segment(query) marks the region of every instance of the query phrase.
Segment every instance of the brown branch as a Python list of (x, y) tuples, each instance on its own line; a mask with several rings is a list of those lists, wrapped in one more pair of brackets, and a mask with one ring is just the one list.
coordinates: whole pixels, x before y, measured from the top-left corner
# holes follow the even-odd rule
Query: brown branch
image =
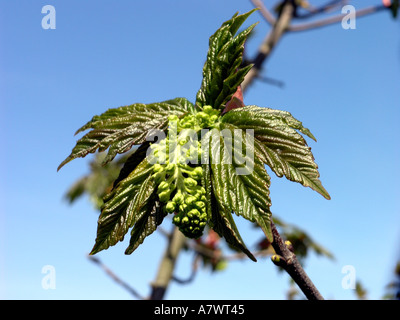
[(307, 8), (308, 13), (303, 14), (301, 15), (297, 14), (296, 19), (307, 19), (316, 15), (326, 13), (335, 9), (348, 3), (348, 0), (333, 0), (331, 1), (318, 7), (314, 7), (310, 6), (310, 8)]
[[(267, 59), (278, 42), (290, 26), (293, 17), (294, 11), (294, 5), (289, 1), (283, 6), (281, 14), (274, 24), (272, 29), (267, 36), (259, 48), (256, 56), (252, 62), (254, 64), (252, 69), (250, 69), (241, 85), (243, 92), (247, 89), (258, 76), (264, 62)], [(269, 11), (262, 5), (261, 1), (256, 1), (252, 0), (252, 1), (260, 4), (259, 8), (262, 14)]]
[(186, 242), (186, 237), (180, 232), (178, 228), (174, 226), (173, 231), (171, 235), (168, 240), (168, 245), (166, 250), (162, 258), (155, 281), (151, 284), (152, 286), (152, 291), (150, 296), (150, 300), (162, 300), (164, 297), (169, 284), (172, 278), (173, 272), (175, 266), (176, 260), (181, 250), (184, 246)]
[[(223, 259), (227, 261), (248, 260), (248, 256), (244, 253), (240, 252), (237, 253), (225, 256), (224, 255), (222, 259)], [(268, 256), (272, 254), (272, 250), (266, 249), (262, 249), (264, 250), (259, 250), (251, 253), (255, 256), (253, 257), (264, 257)]]
[(198, 266), (200, 259), (200, 255), (196, 255), (193, 260), (192, 264), (191, 273), (187, 279), (182, 279), (176, 276), (172, 276), (172, 280), (180, 284), (186, 284), (191, 283), (194, 279), (196, 275), (198, 270)]
[(121, 279), (105, 265), (100, 261), (100, 259), (92, 255), (88, 255), (88, 259), (97, 265), (109, 276), (118, 284), (128, 291), (131, 294), (138, 299), (144, 300), (146, 299), (142, 296), (133, 288), (128, 284)]
[[(215, 250), (211, 249), (208, 248), (202, 245), (198, 244), (194, 242), (189, 242), (191, 243), (187, 243), (188, 248), (189, 248), (194, 251), (199, 255), (201, 255), (211, 259), (217, 258), (223, 260), (229, 261), (240, 260), (244, 260), (248, 259), (248, 257), (245, 253), (241, 252), (237, 252), (229, 255), (221, 255), (221, 253)], [(255, 257), (259, 256), (259, 257), (271, 255), (273, 250), (267, 249), (263, 249), (252, 252)]]
[(322, 300), (324, 299), (310, 279), (302, 267), (292, 249), (290, 242), (284, 242), (275, 226), (273, 222), (271, 222), (272, 231), (274, 240), (271, 244), (276, 252), (276, 255), (273, 255), (271, 259), (277, 265), (283, 268), (290, 276), (296, 283), (305, 295), (309, 300)]
[[(307, 10), (310, 12), (302, 15), (296, 15), (296, 19), (304, 19), (309, 18), (321, 13), (325, 13), (341, 5), (344, 5), (349, 1), (345, 0), (333, 0), (323, 5), (318, 7), (314, 7), (310, 6)], [(262, 16), (269, 25), (274, 26), (277, 20), (272, 12), (264, 5), (263, 1), (259, 0), (250, 0), (254, 6), (258, 8)]]
[(261, 14), (268, 23), (272, 26), (274, 26), (276, 22), (276, 18), (274, 16), (267, 8), (262, 1), (258, 0), (250, 0), (253, 4), (254, 6), (259, 8)]
[[(311, 22), (302, 24), (296, 24), (288, 26), (286, 31), (296, 32), (303, 31), (311, 30), (322, 27), (343, 21), (342, 20), (347, 14), (340, 14), (334, 16)], [(347, 1), (334, 0), (318, 8), (311, 9), (307, 14), (296, 16), (296, 18), (304, 19), (314, 17), (316, 14), (325, 13), (341, 4), (347, 3)], [(264, 4), (261, 0), (250, 0), (255, 7), (259, 8), (259, 10), (264, 19), (272, 26), (274, 27), (278, 21), (275, 17)], [(387, 7), (383, 5), (376, 5), (378, 6), (373, 6), (362, 9), (356, 10), (356, 17), (361, 17), (369, 15), (383, 10), (387, 10)]]
[[(294, 17), (295, 7), (291, 1), (286, 2), (278, 19), (267, 9), (261, 0), (250, 0), (254, 6), (258, 7), (261, 14), (264, 18), (272, 27), (271, 31), (269, 32), (259, 48), (255, 58), (249, 63), (253, 63), (253, 67), (247, 74), (241, 85), (243, 92), (252, 84), (254, 80), (260, 78), (259, 74), (265, 61), (270, 55), (273, 50), (276, 46), (278, 42), (286, 32), (295, 32), (312, 30), (333, 24), (342, 21), (346, 14), (342, 14), (311, 22), (302, 24), (297, 24), (293, 25), (292, 21)], [(362, 9), (356, 11), (356, 17), (362, 17), (387, 9), (383, 4)], [(327, 10), (332, 8), (337, 1), (332, 1), (317, 9), (319, 10)]]
[[(341, 14), (308, 23), (293, 25), (288, 28), (288, 31), (293, 32), (305, 31), (312, 30), (333, 24), (337, 23), (342, 21), (346, 14)], [(374, 6), (362, 9), (356, 11), (356, 17), (361, 17), (369, 15), (383, 10), (388, 10), (384, 5), (377, 5), (379, 6)]]
[(283, 87), (284, 89), (285, 84), (284, 82), (279, 80), (268, 77), (262, 76), (260, 75), (256, 78), (260, 81), (272, 85), (282, 89)]

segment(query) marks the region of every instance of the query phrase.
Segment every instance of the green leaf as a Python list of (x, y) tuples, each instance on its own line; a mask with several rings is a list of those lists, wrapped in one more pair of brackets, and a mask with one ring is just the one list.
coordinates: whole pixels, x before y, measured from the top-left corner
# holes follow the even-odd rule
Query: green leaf
[(139, 103), (114, 109), (110, 109), (99, 116), (95, 116), (85, 125), (78, 130), (76, 134), (91, 128), (91, 131), (78, 140), (70, 155), (59, 165), (58, 170), (67, 163), (72, 160), (79, 157), (85, 157), (88, 153), (93, 153), (97, 151), (101, 152), (109, 149), (103, 164), (112, 161), (117, 154), (126, 152), (134, 145), (139, 145), (146, 141), (147, 136), (155, 129), (164, 130), (167, 128), (169, 115), (173, 115), (182, 116), (192, 109), (193, 105), (187, 100), (183, 98), (178, 98), (159, 103), (145, 104)]
[(152, 167), (145, 158), (127, 177), (119, 183), (117, 187), (106, 196), (102, 211), (98, 220), (98, 225), (96, 241), (91, 253), (94, 254), (111, 246), (115, 245), (118, 241), (122, 241), (129, 228), (135, 225), (148, 211), (147, 209), (154, 206), (154, 201), (150, 201), (151, 197), (155, 191), (155, 184), (152, 178)]
[(146, 157), (147, 151), (150, 145), (150, 142), (145, 142), (136, 149), (126, 160), (123, 166), (113, 184), (113, 188), (114, 190), (119, 183), (119, 182), (123, 180), (128, 177), (131, 172), (136, 169), (136, 168)]
[(229, 20), (223, 23), (221, 27), (209, 38), (209, 48), (206, 61), (203, 68), (203, 78), (200, 90), (198, 91), (196, 99), (196, 105), (202, 107), (210, 104), (213, 108), (222, 109), (236, 91), (238, 86), (242, 83), (245, 76), (252, 66), (241, 68), (244, 45), (246, 39), (256, 24), (252, 25), (240, 33), (236, 36), (234, 36), (247, 17), (257, 9), (254, 9), (247, 13), (240, 15), (236, 14)]
[(266, 171), (262, 162), (258, 158), (254, 156), (255, 152), (248, 135), (241, 129), (228, 124), (221, 123), (220, 128), (223, 131), (213, 130), (211, 136), (211, 143), (212, 145), (210, 155), (211, 161), (213, 189), (219, 203), (224, 203), (230, 210), (252, 222), (257, 222), (264, 232), (269, 240), (272, 241), (272, 236), (270, 224), (270, 208), (271, 203), (269, 195), (270, 178)]
[[(205, 194), (206, 198), (205, 205), (206, 203), (207, 220), (211, 220), (212, 216), (213, 204), (215, 207), (215, 200), (213, 194), (212, 186), (211, 181), (211, 169), (209, 164), (207, 163), (201, 165), (203, 170), (203, 174), (201, 178), (201, 185), (205, 188), (206, 192)], [(203, 154), (206, 150), (202, 150)]]
[(149, 202), (155, 204), (152, 206), (144, 207), (141, 214), (139, 214), (141, 217), (134, 226), (131, 232), (131, 236), (129, 245), (124, 254), (130, 254), (134, 252), (140, 244), (142, 244), (145, 238), (154, 232), (158, 226), (163, 220), (166, 214), (161, 210), (161, 206), (159, 202), (155, 198), (155, 193), (152, 198)]
[[(203, 138), (202, 145), (203, 155), (209, 155), (209, 159), (202, 159), (203, 163), (209, 161), (211, 169), (210, 176), (211, 182), (206, 183), (206, 191), (212, 186), (213, 191), (208, 202), (212, 201), (213, 194), (218, 206), (211, 205), (213, 229), (221, 234), (225, 230), (225, 238), (229, 237), (231, 242), (236, 242), (236, 247), (240, 246), (242, 251), (247, 250), (237, 230), (232, 217), (233, 212), (253, 222), (257, 222), (263, 230), (268, 238), (272, 241), (272, 237), (270, 225), (270, 218), (271, 214), (269, 208), (270, 204), (269, 191), (270, 179), (265, 170), (263, 163), (257, 158), (251, 159), (250, 156), (254, 154), (254, 149), (246, 150), (249, 145), (246, 133), (239, 129), (227, 124), (221, 124), (220, 128), (222, 131), (215, 129), (208, 132)], [(218, 207), (217, 213), (212, 209)], [(218, 222), (224, 226), (219, 226)]]
[(253, 254), (248, 250), (243, 240), (240, 235), (235, 223), (231, 212), (224, 204), (218, 203), (213, 211), (212, 220), (213, 226), (213, 230), (217, 232), (219, 236), (225, 238), (226, 242), (233, 247), (236, 248), (244, 253), (252, 260), (256, 262), (257, 261)]
[[(210, 148), (210, 143), (204, 143), (202, 146), (202, 155), (203, 153), (202, 165), (203, 171), (202, 184), (206, 191), (206, 206), (209, 222), (213, 230), (217, 232), (219, 236), (225, 238), (228, 244), (237, 249), (245, 253), (251, 260), (256, 261), (255, 257), (253, 255), (247, 248), (240, 235), (232, 216), (232, 210), (224, 203), (216, 199), (221, 197), (222, 195), (217, 194), (212, 182), (213, 178), (212, 174), (211, 165), (209, 162)], [(203, 138), (203, 142), (211, 142), (210, 138), (212, 131), (208, 131)]]
[(300, 183), (304, 186), (309, 187), (316, 191), (326, 198), (330, 199), (329, 193), (325, 189), (319, 179), (318, 167), (314, 160), (314, 157), (303, 136), (296, 131), (298, 131), (315, 140), (315, 138), (308, 129), (303, 126), (301, 122), (296, 119), (288, 112), (254, 106), (247, 106), (242, 108), (232, 110), (225, 114), (221, 119), (222, 123), (228, 123), (244, 130), (249, 129), (254, 130), (254, 144), (256, 155), (260, 158), (263, 163), (267, 164), (278, 177), (284, 176), (289, 180)]
[(65, 197), (69, 202), (71, 204), (77, 199), (82, 196), (85, 192), (87, 188), (87, 185), (89, 178), (88, 176), (84, 176), (74, 183), (67, 192), (65, 196)]

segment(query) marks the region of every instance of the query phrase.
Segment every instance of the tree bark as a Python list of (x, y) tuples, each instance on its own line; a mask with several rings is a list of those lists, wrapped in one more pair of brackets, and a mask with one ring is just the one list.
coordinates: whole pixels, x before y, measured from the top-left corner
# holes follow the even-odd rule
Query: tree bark
[(271, 259), (276, 265), (282, 267), (290, 276), (296, 283), (305, 295), (309, 300), (322, 300), (324, 299), (318, 290), (308, 276), (302, 267), (293, 251), (289, 242), (284, 242), (274, 224), (271, 222), (272, 231), (273, 235), (273, 242), (271, 243), (277, 255), (273, 255)]
[(152, 291), (150, 296), (150, 300), (163, 300), (169, 284), (172, 278), (175, 265), (177, 259), (179, 254), (185, 243), (186, 239), (184, 235), (180, 232), (178, 228), (174, 226), (173, 232), (168, 240), (168, 245), (160, 263), (157, 275), (155, 281), (151, 284), (152, 288)]

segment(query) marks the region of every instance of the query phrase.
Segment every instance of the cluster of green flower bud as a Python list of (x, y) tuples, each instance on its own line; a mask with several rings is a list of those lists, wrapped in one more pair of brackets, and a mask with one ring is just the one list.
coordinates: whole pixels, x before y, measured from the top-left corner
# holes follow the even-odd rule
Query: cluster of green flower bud
[(197, 130), (209, 127), (216, 122), (220, 114), (220, 111), (209, 106), (204, 106), (202, 111), (192, 114), (190, 114), (181, 119), (174, 115), (170, 116), (169, 119), (171, 121), (176, 121), (177, 123), (178, 132), (183, 129), (192, 129)]
[[(170, 127), (177, 129), (175, 130), (169, 130), (167, 138), (158, 143), (151, 146), (152, 152), (153, 167), (153, 177), (157, 186), (157, 191), (159, 199), (163, 204), (163, 209), (167, 213), (174, 213), (173, 222), (181, 231), (186, 236), (192, 238), (199, 238), (202, 234), (207, 222), (205, 189), (201, 184), (201, 179), (203, 175), (202, 167), (194, 165), (201, 155), (201, 143), (190, 134), (190, 129), (195, 132), (202, 128), (208, 127), (218, 119), (219, 111), (209, 106), (205, 106), (203, 110), (194, 114), (190, 114), (181, 119), (173, 115), (169, 117)], [(191, 160), (192, 165), (188, 165)]]
[(203, 170), (200, 166), (192, 167), (184, 163), (170, 163), (167, 159), (167, 165), (156, 164), (152, 167), (154, 172), (153, 177), (158, 187), (157, 191), (159, 199), (164, 205), (164, 210), (168, 213), (175, 213), (173, 221), (186, 236), (192, 238), (197, 238), (201, 236), (207, 221), (207, 216), (205, 206), (205, 189), (200, 185), (200, 181), (203, 174)]
[[(205, 190), (202, 186), (197, 185), (197, 181), (189, 177), (184, 182), (187, 193), (185, 198), (181, 192), (177, 192), (172, 200), (167, 203), (166, 207), (167, 211), (172, 210), (169, 212), (177, 212), (173, 218), (173, 223), (178, 226), (182, 233), (188, 237), (193, 238), (199, 238), (202, 234), (207, 222), (207, 217), (205, 201), (206, 201)], [(196, 169), (202, 169), (198, 167)]]

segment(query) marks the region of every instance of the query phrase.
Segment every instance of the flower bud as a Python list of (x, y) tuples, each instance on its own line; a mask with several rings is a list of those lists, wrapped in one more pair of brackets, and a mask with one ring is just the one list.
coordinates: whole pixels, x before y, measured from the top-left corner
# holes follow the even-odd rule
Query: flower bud
[(182, 223), (185, 224), (189, 223), (189, 221), (188, 216), (187, 218), (186, 216), (182, 218)]
[(190, 174), (190, 176), (194, 179), (199, 180), (203, 175), (203, 171), (202, 167), (199, 166), (195, 168)]
[(216, 122), (217, 118), (218, 120), (218, 115), (212, 115), (209, 120), (210, 122), (210, 124)]
[(182, 204), (184, 200), (184, 196), (178, 191), (173, 198), (173, 201), (177, 204)]
[(189, 205), (196, 201), (197, 200), (196, 197), (192, 196), (190, 196), (186, 198), (185, 201), (186, 204)]
[(170, 115), (169, 117), (168, 115), (168, 120), (172, 122), (175, 122), (179, 120), (178, 116), (174, 115)]
[(159, 171), (161, 172), (154, 173), (152, 176), (155, 182), (158, 183), (163, 179), (165, 178), (165, 171)]
[(166, 206), (165, 209), (166, 207), (167, 212), (169, 212), (170, 213), (175, 211), (175, 203), (171, 201), (169, 201)]
[(162, 191), (164, 192), (159, 193), (159, 200), (162, 202), (167, 202), (169, 200), (170, 196), (170, 191), (168, 190), (166, 191)]
[(203, 107), (203, 112), (208, 113), (212, 112), (213, 110), (212, 106), (208, 105), (207, 105)]
[(200, 212), (196, 209), (191, 209), (188, 213), (188, 217), (190, 213), (190, 216), (196, 216), (196, 217), (200, 216)]
[(181, 146), (183, 146), (188, 142), (187, 139), (188, 138), (185, 138), (178, 140), (178, 144)]
[(169, 189), (169, 184), (165, 181), (161, 181), (158, 187), (159, 192), (160, 191), (164, 191)]
[(197, 201), (196, 200), (195, 205), (196, 208), (201, 210), (201, 209), (205, 208), (205, 203), (202, 201)]
[(191, 187), (195, 187), (197, 185), (197, 181), (189, 177), (187, 178), (185, 178), (184, 181), (185, 186), (191, 188)]
[(169, 173), (170, 173), (175, 170), (175, 164), (171, 163), (169, 163), (165, 168), (166, 172)]
[(154, 164), (153, 169), (154, 172), (159, 172), (163, 170), (164, 170), (163, 166), (162, 166), (159, 164)]

